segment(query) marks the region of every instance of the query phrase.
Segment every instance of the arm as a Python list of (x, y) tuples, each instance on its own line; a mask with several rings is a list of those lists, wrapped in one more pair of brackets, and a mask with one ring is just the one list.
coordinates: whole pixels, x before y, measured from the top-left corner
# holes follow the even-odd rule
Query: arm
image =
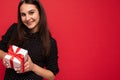
[(2, 59), (3, 64), (7, 69), (9, 66), (10, 65), (6, 65), (9, 64), (5, 61), (4, 57), (8, 54), (2, 50), (0, 50), (0, 59)]
[[(27, 61), (24, 65), (24, 72), (32, 71), (36, 74), (42, 77), (47, 79), (48, 80), (54, 80), (55, 76), (52, 72), (52, 71), (45, 69), (39, 66), (32, 62), (31, 58), (30, 58), (28, 54), (28, 60)], [(22, 73), (21, 67), (17, 68), (14, 70), (18, 73)]]
[(12, 33), (16, 28), (16, 23), (15, 23), (11, 25), (6, 32), (1, 38), (0, 43), (0, 59), (3, 59), (4, 62), (4, 58), (7, 53), (6, 53), (8, 48), (9, 47), (7, 47), (10, 39), (12, 35)]
[(5, 56), (6, 54), (7, 53), (1, 50), (0, 51), (0, 59), (3, 59)]
[[(44, 78), (48, 79), (49, 80), (54, 80), (55, 76), (52, 72), (53, 71), (48, 70), (37, 65), (33, 63), (30, 57), (28, 55), (28, 61), (25, 63), (24, 68), (25, 66), (24, 70), (25, 68), (25, 72), (32, 71), (36, 74), (43, 77)], [(17, 72), (22, 73), (21, 72), (20, 69), (17, 69)], [(19, 72), (19, 71), (20, 71), (20, 72)]]
[(49, 80), (54, 80), (55, 77), (53, 73), (49, 70), (42, 68), (35, 64), (34, 65), (34, 66), (32, 70), (32, 71), (36, 73), (36, 74), (48, 79)]
[(8, 47), (7, 47), (10, 39), (12, 35), (12, 33), (17, 27), (16, 28), (17, 24), (15, 23), (13, 23), (8, 29), (5, 34), (1, 37), (2, 39), (0, 41), (0, 59), (3, 59), (6, 54)]
[[(51, 40), (52, 44), (50, 54), (45, 60), (45, 68), (43, 68), (40, 66), (32, 62), (31, 58), (30, 58), (28, 54), (28, 59), (26, 63), (24, 65), (24, 70), (25, 72), (32, 71), (36, 74), (42, 77), (47, 79), (48, 80), (54, 80), (55, 76), (59, 71), (58, 64), (58, 55), (57, 46), (56, 42), (52, 40), (52, 42)], [(19, 67), (16, 71), (19, 73), (21, 73), (21, 69)]]

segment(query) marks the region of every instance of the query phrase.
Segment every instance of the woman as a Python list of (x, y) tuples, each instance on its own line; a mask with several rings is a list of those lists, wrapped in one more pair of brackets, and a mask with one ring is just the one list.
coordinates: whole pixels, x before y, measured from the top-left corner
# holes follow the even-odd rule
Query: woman
[[(49, 80), (54, 80), (55, 76), (59, 71), (58, 64), (58, 56), (57, 45), (55, 39), (51, 38), (53, 37), (51, 36), (47, 26), (46, 16), (44, 10), (42, 6), (38, 0), (21, 0), (18, 6), (18, 23), (16, 23), (12, 24), (10, 28), (9, 28), (4, 36), (2, 36), (2, 40), (0, 42), (0, 58), (3, 59), (3, 64), (5, 65), (6, 69), (4, 80), (41, 80), (44, 78), (48, 79)], [(16, 68), (15, 70), (10, 68), (4, 57), (7, 55), (8, 47), (10, 45), (15, 45), (25, 49), (28, 50), (28, 59), (26, 63), (25, 61), (24, 68), (24, 73), (21, 72), (21, 68)]]

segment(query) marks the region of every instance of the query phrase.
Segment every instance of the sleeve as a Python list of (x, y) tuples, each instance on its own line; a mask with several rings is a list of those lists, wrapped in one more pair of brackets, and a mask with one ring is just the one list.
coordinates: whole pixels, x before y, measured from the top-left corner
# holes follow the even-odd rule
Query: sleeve
[(53, 72), (55, 76), (59, 71), (58, 62), (58, 53), (57, 44), (55, 40), (53, 38), (51, 41), (52, 45), (51, 46), (50, 54), (47, 59), (46, 64), (46, 69), (47, 69)]
[(17, 23), (13, 23), (10, 27), (10, 29), (9, 27), (5, 34), (1, 37), (0, 44), (0, 50), (2, 50), (6, 52), (7, 52), (8, 47), (7, 47), (10, 39), (12, 36), (12, 34), (15, 29), (17, 25)]

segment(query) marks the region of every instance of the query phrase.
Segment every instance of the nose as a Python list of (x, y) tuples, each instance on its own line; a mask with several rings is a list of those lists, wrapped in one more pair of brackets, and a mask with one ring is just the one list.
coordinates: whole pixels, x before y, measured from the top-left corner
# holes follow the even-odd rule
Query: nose
[(26, 15), (26, 20), (28, 21), (30, 19), (30, 15)]

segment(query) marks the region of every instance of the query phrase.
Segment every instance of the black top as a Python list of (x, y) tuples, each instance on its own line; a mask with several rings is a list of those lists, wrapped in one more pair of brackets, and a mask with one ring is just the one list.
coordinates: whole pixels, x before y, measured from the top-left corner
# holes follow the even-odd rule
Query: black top
[[(57, 45), (55, 39), (51, 38), (50, 41), (51, 39), (51, 44), (50, 55), (47, 57), (43, 57), (43, 54), (41, 53), (40, 44), (41, 46), (40, 39), (38, 36), (40, 34), (36, 33), (31, 33), (31, 34), (29, 33), (23, 44), (24, 45), (20, 48), (23, 48), (29, 51), (28, 52), (28, 53), (31, 58), (33, 62), (41, 67), (47, 67), (45, 68), (53, 72), (55, 76), (59, 71), (58, 64), (58, 56)], [(42, 77), (37, 75), (33, 72), (32, 71), (23, 73), (15, 73), (17, 72), (13, 70), (15, 69), (7, 68), (5, 74), (4, 80), (40, 80), (44, 79)], [(7, 52), (8, 48), (7, 46), (9, 41), (11, 38), (13, 32), (15, 32), (13, 31), (17, 29), (17, 25), (16, 23), (12, 25), (11, 26), (7, 31), (5, 34), (5, 35), (2, 36), (2, 40), (0, 42), (0, 49), (6, 52)]]

